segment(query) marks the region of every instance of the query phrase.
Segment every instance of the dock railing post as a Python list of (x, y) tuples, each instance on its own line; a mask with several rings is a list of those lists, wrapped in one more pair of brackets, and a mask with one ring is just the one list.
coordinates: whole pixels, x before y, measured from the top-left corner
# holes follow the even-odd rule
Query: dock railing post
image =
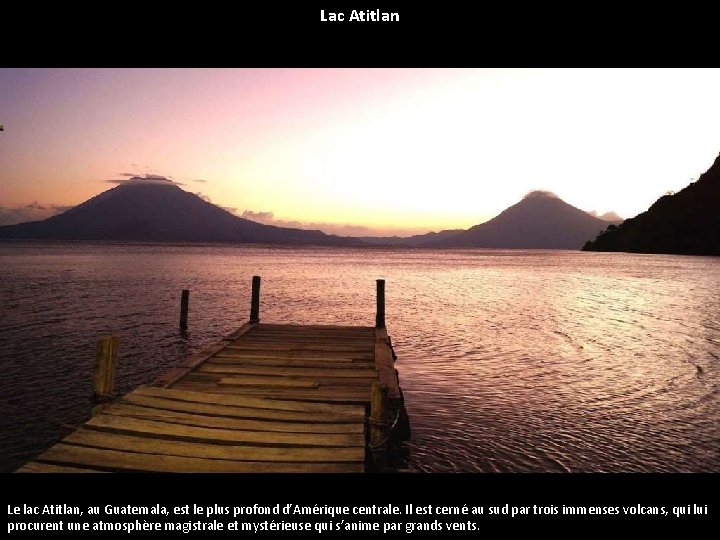
[(390, 436), (388, 421), (389, 413), (388, 387), (377, 382), (374, 382), (372, 389), (370, 419), (370, 447), (372, 454), (373, 468), (377, 471), (382, 471), (386, 466), (388, 441)]
[(186, 331), (187, 327), (189, 302), (189, 290), (183, 288), (181, 296), (180, 320), (179, 326), (182, 331)]
[(376, 305), (376, 328), (385, 328), (385, 280), (383, 279), (376, 280), (377, 286)]
[(96, 403), (101, 402), (106, 402), (112, 399), (115, 385), (115, 370), (117, 362), (117, 354), (119, 342), (119, 337), (113, 336), (105, 336), (100, 339), (97, 346), (94, 388), (94, 400)]
[(254, 324), (259, 322), (260, 293), (260, 284), (261, 280), (260, 276), (253, 276), (252, 281), (251, 307), (250, 314), (250, 318), (249, 322)]

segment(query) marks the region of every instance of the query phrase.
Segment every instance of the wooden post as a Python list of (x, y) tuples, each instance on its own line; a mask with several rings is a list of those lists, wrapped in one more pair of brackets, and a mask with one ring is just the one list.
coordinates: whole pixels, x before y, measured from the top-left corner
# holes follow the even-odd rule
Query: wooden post
[(253, 276), (252, 281), (252, 293), (251, 298), (250, 323), (259, 323), (260, 290), (260, 284), (261, 280), (260, 276)]
[(378, 382), (374, 382), (372, 390), (370, 420), (370, 446), (372, 453), (373, 463), (375, 470), (382, 471), (386, 465), (388, 440), (390, 435), (388, 421), (389, 411), (388, 388)]
[(112, 397), (114, 391), (115, 381), (115, 371), (117, 360), (117, 353), (119, 341), (119, 337), (111, 336), (106, 336), (101, 338), (98, 342), (96, 357), (96, 362), (94, 392), (95, 401), (109, 401)]
[(187, 326), (189, 302), (189, 290), (183, 289), (181, 296), (180, 319), (180, 329), (184, 331), (187, 330)]
[(385, 328), (385, 280), (383, 279), (376, 280), (377, 284), (376, 317), (376, 322), (375, 326), (378, 328)]

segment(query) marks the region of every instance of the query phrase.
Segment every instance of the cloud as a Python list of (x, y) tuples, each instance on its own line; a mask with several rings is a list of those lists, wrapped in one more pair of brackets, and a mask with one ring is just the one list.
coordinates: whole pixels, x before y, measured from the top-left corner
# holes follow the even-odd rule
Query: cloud
[[(121, 184), (129, 182), (136, 183), (144, 182), (145, 183), (170, 183), (181, 186), (186, 184), (183, 182), (191, 182), (204, 184), (209, 182), (205, 179), (189, 179), (181, 181), (175, 179), (175, 177), (171, 175), (164, 175), (156, 174), (146, 167), (146, 173), (132, 172), (122, 172), (115, 175), (121, 178), (108, 179), (104, 182), (115, 184)], [(137, 170), (139, 168), (136, 164), (131, 164), (132, 167)]]
[(183, 185), (182, 183), (174, 181), (172, 177), (154, 174), (150, 174), (140, 175), (128, 173), (121, 173), (120, 176), (127, 177), (122, 179), (113, 179), (105, 180), (106, 183), (118, 184), (160, 184)]
[(347, 223), (343, 224), (316, 222), (303, 222), (295, 220), (289, 220), (275, 219), (273, 211), (254, 211), (245, 209), (240, 216), (240, 217), (268, 225), (309, 230), (319, 230), (328, 234), (332, 234), (342, 236), (409, 236), (431, 232), (426, 228), (401, 228), (381, 227), (375, 228)]
[(196, 195), (205, 201), (212, 204), (212, 202), (209, 196), (206, 195), (201, 192), (195, 192), (194, 194)]
[(5, 225), (10, 225), (32, 221), (37, 221), (46, 219), (73, 207), (72, 206), (52, 205), (45, 205), (35, 202), (19, 207), (8, 207), (0, 206), (0, 226)]
[(11, 208), (0, 206), (0, 226), (5, 225), (10, 225), (23, 222), (37, 220), (33, 216), (33, 212), (26, 207), (18, 208)]
[(241, 215), (243, 218), (262, 223), (272, 224), (274, 220), (274, 213), (271, 211), (268, 212), (262, 211), (257, 212), (249, 210), (245, 210)]
[(600, 218), (607, 221), (623, 221), (623, 218), (615, 212), (613, 211), (608, 211), (601, 215)]
[(523, 198), (523, 200), (529, 199), (544, 198), (552, 198), (559, 199), (558, 195), (550, 191), (546, 190), (532, 190), (526, 194)]
[(622, 221), (625, 220), (614, 211), (609, 211), (599, 215), (599, 212), (592, 210), (594, 211), (587, 212), (591, 215), (599, 218), (606, 221)]

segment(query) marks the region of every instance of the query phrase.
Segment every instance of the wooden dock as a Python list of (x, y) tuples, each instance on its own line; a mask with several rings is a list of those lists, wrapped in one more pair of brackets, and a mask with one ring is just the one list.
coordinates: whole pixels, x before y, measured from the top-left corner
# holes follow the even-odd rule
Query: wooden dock
[[(395, 356), (384, 324), (384, 281), (378, 280), (378, 305), (375, 326), (309, 326), (259, 323), (259, 277), (254, 277), (250, 321), (213, 347), (187, 360), (184, 365), (170, 370), (150, 385), (140, 387), (120, 398), (98, 406), (90, 420), (17, 471), (23, 472), (357, 472), (386, 470), (396, 442), (409, 436), (409, 426), (394, 360)], [(109, 394), (118, 338), (107, 338), (99, 344), (96, 393)], [(181, 324), (187, 325), (187, 295), (184, 291)]]

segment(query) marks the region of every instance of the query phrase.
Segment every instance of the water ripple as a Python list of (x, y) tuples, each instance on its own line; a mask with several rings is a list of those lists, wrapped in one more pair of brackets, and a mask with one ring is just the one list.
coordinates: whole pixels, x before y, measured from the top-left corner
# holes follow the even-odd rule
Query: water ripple
[[(145, 383), (242, 324), (248, 316), (250, 276), (263, 275), (261, 318), (276, 322), (373, 325), (374, 321), (374, 279), (387, 279), (387, 317), (413, 430), (409, 467), (421, 471), (513, 472), (642, 471), (720, 471), (720, 319), (720, 259), (714, 258), (542, 251), (464, 250), (452, 251), (253, 247), (186, 247), (18, 244), (0, 244), (0, 361), (4, 369), (0, 385), (0, 467), (6, 471), (36, 454), (88, 417), (96, 337), (110, 333), (121, 336), (117, 378), (120, 393)], [(185, 338), (177, 331), (179, 296), (182, 288), (191, 288), (189, 333)]]

